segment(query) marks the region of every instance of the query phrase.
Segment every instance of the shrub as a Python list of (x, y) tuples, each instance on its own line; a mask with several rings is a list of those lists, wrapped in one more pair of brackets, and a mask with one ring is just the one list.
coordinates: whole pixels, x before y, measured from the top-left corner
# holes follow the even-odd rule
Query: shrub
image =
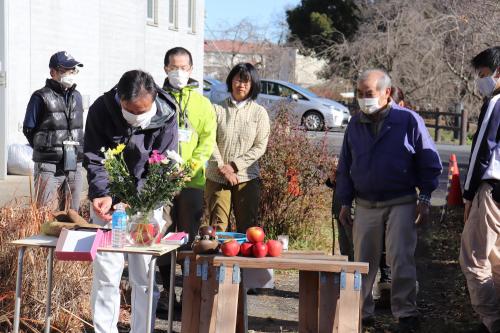
[[(260, 160), (262, 187), (260, 209), (261, 222), (271, 238), (281, 234), (289, 234), (290, 240), (316, 247), (325, 236), (324, 226), (325, 217), (330, 215), (331, 193), (324, 185), (326, 179), (332, 167), (334, 156), (329, 154), (327, 150), (326, 134), (319, 143), (314, 143), (308, 136), (307, 132), (302, 129), (291, 127), (286, 104), (279, 104), (276, 108), (277, 114), (272, 125), (266, 154)], [(331, 237), (331, 233), (326, 237)]]

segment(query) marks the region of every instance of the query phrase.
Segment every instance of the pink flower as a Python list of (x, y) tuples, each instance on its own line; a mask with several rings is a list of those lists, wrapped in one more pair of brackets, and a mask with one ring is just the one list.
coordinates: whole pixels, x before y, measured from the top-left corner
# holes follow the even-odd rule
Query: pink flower
[(165, 156), (161, 154), (160, 154), (158, 150), (153, 150), (151, 155), (148, 160), (148, 163), (151, 164), (160, 164), (165, 158)]

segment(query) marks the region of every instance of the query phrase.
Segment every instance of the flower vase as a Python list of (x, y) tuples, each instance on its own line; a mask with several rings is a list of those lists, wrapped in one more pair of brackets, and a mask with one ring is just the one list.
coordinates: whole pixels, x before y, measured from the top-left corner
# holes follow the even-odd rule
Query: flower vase
[(147, 212), (140, 212), (134, 215), (133, 214), (127, 224), (127, 239), (130, 244), (134, 246), (142, 246), (146, 247), (159, 242), (160, 238), (160, 227), (158, 223), (154, 218), (153, 211)]

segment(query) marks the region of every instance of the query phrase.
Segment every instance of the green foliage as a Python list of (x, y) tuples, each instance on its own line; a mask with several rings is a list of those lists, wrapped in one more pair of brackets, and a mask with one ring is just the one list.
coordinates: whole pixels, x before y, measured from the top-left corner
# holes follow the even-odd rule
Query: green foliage
[(120, 145), (116, 148), (105, 151), (104, 165), (109, 177), (110, 194), (115, 197), (128, 204), (127, 213), (130, 215), (134, 215), (139, 212), (149, 212), (163, 205), (171, 203), (173, 198), (185, 185), (189, 178), (191, 171), (191, 166), (182, 164), (182, 160), (179, 155), (169, 150), (166, 157), (154, 150), (148, 162), (146, 178), (137, 190), (136, 180), (129, 172), (123, 156), (124, 145)]
[(351, 39), (358, 29), (359, 21), (359, 10), (355, 2), (351, 0), (302, 0), (298, 6), (292, 9), (287, 11), (287, 22), (289, 26), (291, 34), (291, 40), (300, 40), (305, 49), (305, 53), (313, 53), (326, 58), (329, 55), (323, 51), (333, 44), (341, 42), (345, 39)]

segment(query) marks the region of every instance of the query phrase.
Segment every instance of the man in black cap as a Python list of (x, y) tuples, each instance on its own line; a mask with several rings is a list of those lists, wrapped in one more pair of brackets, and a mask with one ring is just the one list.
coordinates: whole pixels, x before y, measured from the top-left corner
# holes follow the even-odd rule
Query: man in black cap
[(83, 142), (83, 110), (81, 94), (76, 90), (75, 78), (78, 71), (77, 67), (84, 67), (81, 63), (77, 61), (68, 53), (64, 51), (60, 51), (51, 56), (49, 64), (51, 78), (46, 80), (45, 86), (33, 93), (28, 104), (23, 125), (23, 132), (33, 150), (33, 160), (35, 164), (35, 190), (37, 203), (40, 207), (48, 205), (53, 208), (52, 204), (58, 203), (58, 209), (65, 209), (69, 207), (78, 211), (82, 187), (82, 177), (81, 173), (83, 156), (82, 152)]

